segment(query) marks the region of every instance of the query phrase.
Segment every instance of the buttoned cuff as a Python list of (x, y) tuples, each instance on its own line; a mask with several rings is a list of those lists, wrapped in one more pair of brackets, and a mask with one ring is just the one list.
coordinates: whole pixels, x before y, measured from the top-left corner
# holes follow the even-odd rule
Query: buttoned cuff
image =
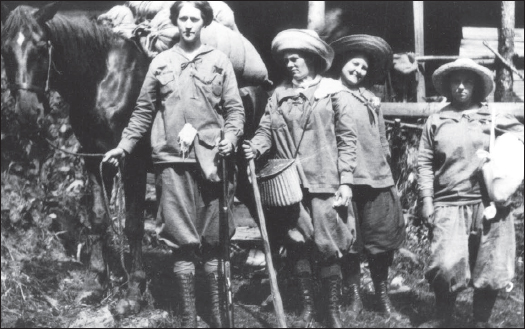
[(349, 172), (344, 172), (340, 174), (340, 185), (344, 185), (342, 184), (348, 185), (352, 185), (353, 183), (353, 174)]
[(117, 147), (122, 149), (129, 154), (132, 152), (136, 144), (136, 143), (130, 140), (126, 139), (122, 139)]
[(434, 197), (434, 193), (433, 189), (422, 189), (424, 190), (420, 190), (419, 195), (421, 199), (427, 197)]

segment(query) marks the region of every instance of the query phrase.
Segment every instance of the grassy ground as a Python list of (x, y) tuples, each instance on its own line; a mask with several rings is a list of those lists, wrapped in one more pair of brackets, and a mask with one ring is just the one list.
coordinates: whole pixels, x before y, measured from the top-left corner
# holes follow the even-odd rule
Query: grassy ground
[[(103, 310), (112, 312), (121, 293), (122, 272), (117, 268), (113, 270), (112, 287), (103, 302), (96, 306), (84, 305), (76, 301), (83, 284), (89, 277), (89, 273), (84, 266), (68, 256), (57, 235), (34, 226), (26, 231), (2, 229), (2, 318), (1, 327), (62, 327), (77, 326), (81, 317), (98, 317)], [(391, 273), (391, 278), (400, 277), (411, 290), (390, 294), (394, 307), (402, 316), (385, 320), (374, 311), (373, 291), (366, 264), (363, 265), (362, 290), (365, 310), (355, 322), (344, 318), (345, 327), (416, 327), (432, 315), (433, 298), (423, 277), (424, 266), (428, 255), (428, 242), (409, 238), (406, 249), (415, 251), (416, 261), (401, 253), (396, 256), (395, 264)], [(168, 250), (156, 244), (153, 236), (147, 235), (144, 241), (150, 241), (144, 248), (148, 283), (143, 310), (138, 315), (124, 318), (112, 317), (107, 325), (111, 327), (176, 327), (181, 323), (177, 314), (176, 295), (171, 276), (171, 256)], [(271, 304), (266, 300), (270, 293), (269, 284), (264, 270), (244, 266), (248, 252), (248, 248), (233, 248), (233, 260), (236, 327), (273, 327), (277, 324)], [(499, 327), (524, 327), (523, 286), (523, 263), (518, 260), (515, 287), (511, 292), (501, 292), (491, 320)], [(280, 284), (288, 323), (292, 322), (300, 312), (293, 276), (289, 275), (285, 269), (280, 269)], [(469, 327), (472, 319), (472, 288), (459, 295), (455, 318), (457, 327)], [(200, 327), (207, 327), (205, 305), (199, 302)], [(325, 327), (321, 312), (317, 313), (314, 327)], [(205, 295), (198, 289), (198, 301), (206, 301)], [(323, 305), (322, 298), (318, 295), (318, 309)], [(408, 235), (417, 234), (416, 228), (412, 228)]]

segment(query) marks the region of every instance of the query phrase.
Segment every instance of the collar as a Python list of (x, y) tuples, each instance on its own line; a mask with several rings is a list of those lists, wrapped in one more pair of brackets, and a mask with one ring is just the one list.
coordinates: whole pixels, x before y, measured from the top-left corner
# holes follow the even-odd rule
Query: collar
[[(450, 104), (449, 104), (439, 111), (439, 117), (442, 119), (451, 119), (457, 121), (459, 121), (464, 114), (465, 114), (464, 111), (458, 111)], [(491, 115), (489, 108), (487, 103), (480, 103), (480, 108), (475, 112), (471, 113), (470, 117), (473, 117), (478, 116), (484, 118), (486, 118)]]
[(294, 98), (301, 97), (306, 100), (307, 100), (312, 104), (314, 100), (314, 93), (317, 89), (323, 79), (318, 75), (319, 79), (312, 81), (307, 88), (296, 88), (292, 81), (288, 81), (284, 82), (277, 88), (275, 92), (277, 97), (277, 101), (279, 105), (285, 100), (289, 98)]
[[(202, 44), (202, 45), (198, 54), (195, 55), (194, 59), (202, 55), (212, 52), (212, 51), (216, 49), (206, 44)], [(182, 56), (187, 60), (188, 60), (184, 51), (180, 48), (179, 43), (176, 43), (171, 49), (176, 53)]]
[(310, 81), (304, 82), (299, 82), (295, 80), (292, 80), (292, 84), (294, 89), (303, 90), (305, 90), (320, 83), (321, 79), (321, 76), (317, 75), (315, 78)]

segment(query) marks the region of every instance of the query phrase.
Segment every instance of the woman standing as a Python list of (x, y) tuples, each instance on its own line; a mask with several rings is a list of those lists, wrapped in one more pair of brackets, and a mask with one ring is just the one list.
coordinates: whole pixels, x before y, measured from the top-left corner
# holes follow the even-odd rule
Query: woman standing
[[(230, 156), (243, 133), (244, 113), (232, 64), (223, 53), (201, 43), (201, 30), (213, 21), (213, 11), (207, 1), (179, 1), (171, 7), (171, 20), (179, 29), (180, 41), (172, 48), (160, 54), (152, 61), (135, 108), (127, 128), (123, 131), (122, 138), (117, 148), (108, 152), (104, 160), (116, 166), (121, 158), (133, 151), (136, 144), (151, 130), (151, 142), (156, 175), (157, 199), (159, 204), (157, 231), (160, 238), (173, 248), (175, 281), (181, 296), (183, 327), (197, 327), (195, 303), (195, 265), (199, 257), (203, 260), (211, 306), (210, 326), (222, 327), (217, 276), (219, 253), (219, 198), (221, 191), (217, 173), (217, 153), (221, 156)], [(233, 193), (233, 174), (228, 179)], [(224, 129), (224, 139), (220, 140), (220, 130)], [(230, 192), (230, 203), (234, 197)], [(230, 223), (232, 234), (234, 226)]]
[(353, 241), (354, 221), (348, 214), (351, 196), (352, 173), (355, 165), (355, 126), (343, 99), (349, 95), (333, 92), (342, 90), (339, 82), (319, 76), (331, 66), (334, 51), (312, 31), (291, 29), (279, 33), (272, 42), (272, 54), (277, 62), (285, 65), (290, 78), (278, 86), (269, 101), (264, 115), (254, 137), (243, 145), (247, 160), (267, 156), (273, 159), (293, 159), (297, 149), (296, 162), (303, 194), (302, 201), (291, 206), (268, 209), (269, 229), (273, 248), (286, 244), (289, 257), (292, 258), (302, 297), (303, 311), (293, 327), (307, 327), (313, 319), (314, 310), (312, 268), (309, 258), (314, 254), (320, 264), (320, 274), (326, 299), (328, 323), (332, 327), (341, 328), (340, 307), (341, 272), (340, 259), (348, 251)]
[(367, 255), (378, 304), (382, 313), (389, 315), (393, 311), (387, 292), (388, 280), (388, 270), (392, 263), (394, 251), (399, 248), (405, 238), (405, 224), (402, 210), (389, 165), (390, 155), (389, 143), (386, 137), (385, 124), (380, 105), (380, 101), (367, 87), (382, 81), (392, 62), (392, 49), (382, 38), (368, 35), (352, 35), (341, 38), (331, 44), (336, 54), (334, 70), (351, 96), (347, 105), (356, 124), (357, 130), (357, 164), (354, 172), (353, 185), (353, 201), (357, 225), (357, 242), (351, 253), (344, 259), (345, 287), (347, 291), (350, 315), (355, 318), (362, 309), (362, 304), (359, 293), (360, 271), (359, 253), (363, 248)]
[[(435, 89), (450, 100), (451, 104), (429, 117), (424, 128), (419, 149), (419, 184), (420, 196), (423, 201), (422, 215), (432, 229), (431, 256), (426, 278), (434, 290), (436, 301), (436, 319), (427, 323), (421, 327), (449, 327), (451, 323), (457, 293), (472, 284), (475, 288), (473, 306), (475, 326), (479, 328), (489, 327), (488, 323), (499, 289), (507, 286), (514, 276), (515, 238), (513, 219), (508, 209), (499, 209), (495, 218), (487, 219), (484, 215), (484, 192), (480, 184), (479, 169), (482, 163), (476, 154), (480, 150), (488, 151), (491, 120), (491, 115), (487, 105), (482, 102), (493, 90), (492, 72), (469, 59), (459, 59), (437, 69), (433, 75)], [(510, 115), (499, 115), (496, 122), (498, 131), (512, 131), (520, 133), (523, 141), (523, 125)]]

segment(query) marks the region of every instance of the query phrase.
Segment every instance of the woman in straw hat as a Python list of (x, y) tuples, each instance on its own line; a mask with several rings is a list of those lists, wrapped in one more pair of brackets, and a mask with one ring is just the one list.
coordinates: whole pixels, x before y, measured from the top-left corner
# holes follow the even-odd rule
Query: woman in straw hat
[[(482, 161), (475, 155), (478, 150), (488, 150), (492, 116), (486, 103), (482, 103), (492, 90), (494, 85), (491, 71), (477, 64), (470, 59), (460, 59), (437, 68), (433, 76), (433, 82), (437, 91), (452, 102), (439, 112), (429, 117), (423, 130), (419, 150), (419, 185), (420, 197), (423, 201), (422, 214), (432, 231), (431, 255), (426, 277), (434, 291), (436, 299), (436, 319), (426, 323), (421, 327), (441, 327), (450, 325), (457, 293), (471, 285), (475, 287), (473, 307), (475, 327), (486, 327), (499, 289), (508, 286), (514, 275), (515, 237), (512, 217), (508, 211), (499, 211), (495, 218), (488, 220), (484, 213), (484, 193), (478, 177)], [(511, 131), (523, 133), (523, 126), (511, 115), (497, 115), (497, 131)]]
[(264, 115), (254, 137), (243, 146), (247, 159), (258, 158), (265, 155), (275, 159), (292, 159), (298, 146), (296, 162), (303, 194), (302, 201), (291, 206), (268, 209), (269, 227), (273, 247), (286, 246), (288, 256), (292, 259), (303, 302), (303, 311), (293, 327), (307, 327), (313, 319), (314, 312), (312, 270), (309, 258), (314, 254), (319, 265), (326, 301), (328, 322), (331, 327), (341, 327), (340, 308), (341, 271), (340, 260), (348, 251), (354, 240), (354, 222), (348, 211), (350, 204), (356, 146), (355, 125), (348, 111), (345, 98), (350, 95), (336, 92), (342, 90), (339, 82), (319, 76), (330, 67), (334, 56), (332, 48), (318, 37), (314, 31), (291, 29), (279, 33), (272, 42), (272, 52), (276, 61), (286, 67), (290, 78), (277, 87), (269, 101)]
[(345, 277), (345, 292), (348, 314), (355, 318), (363, 308), (359, 293), (360, 271), (359, 253), (364, 249), (367, 255), (379, 308), (382, 313), (389, 317), (393, 310), (387, 292), (388, 269), (393, 260), (394, 251), (399, 248), (405, 238), (405, 225), (401, 207), (389, 164), (390, 156), (389, 144), (386, 137), (385, 124), (380, 105), (380, 100), (366, 88), (384, 79), (385, 73), (390, 67), (393, 57), (391, 48), (382, 38), (361, 34), (342, 37), (331, 44), (335, 52), (334, 71), (351, 96), (348, 104), (357, 127), (357, 163), (354, 173), (353, 188), (353, 200), (357, 226), (357, 242), (350, 253), (342, 263)]

